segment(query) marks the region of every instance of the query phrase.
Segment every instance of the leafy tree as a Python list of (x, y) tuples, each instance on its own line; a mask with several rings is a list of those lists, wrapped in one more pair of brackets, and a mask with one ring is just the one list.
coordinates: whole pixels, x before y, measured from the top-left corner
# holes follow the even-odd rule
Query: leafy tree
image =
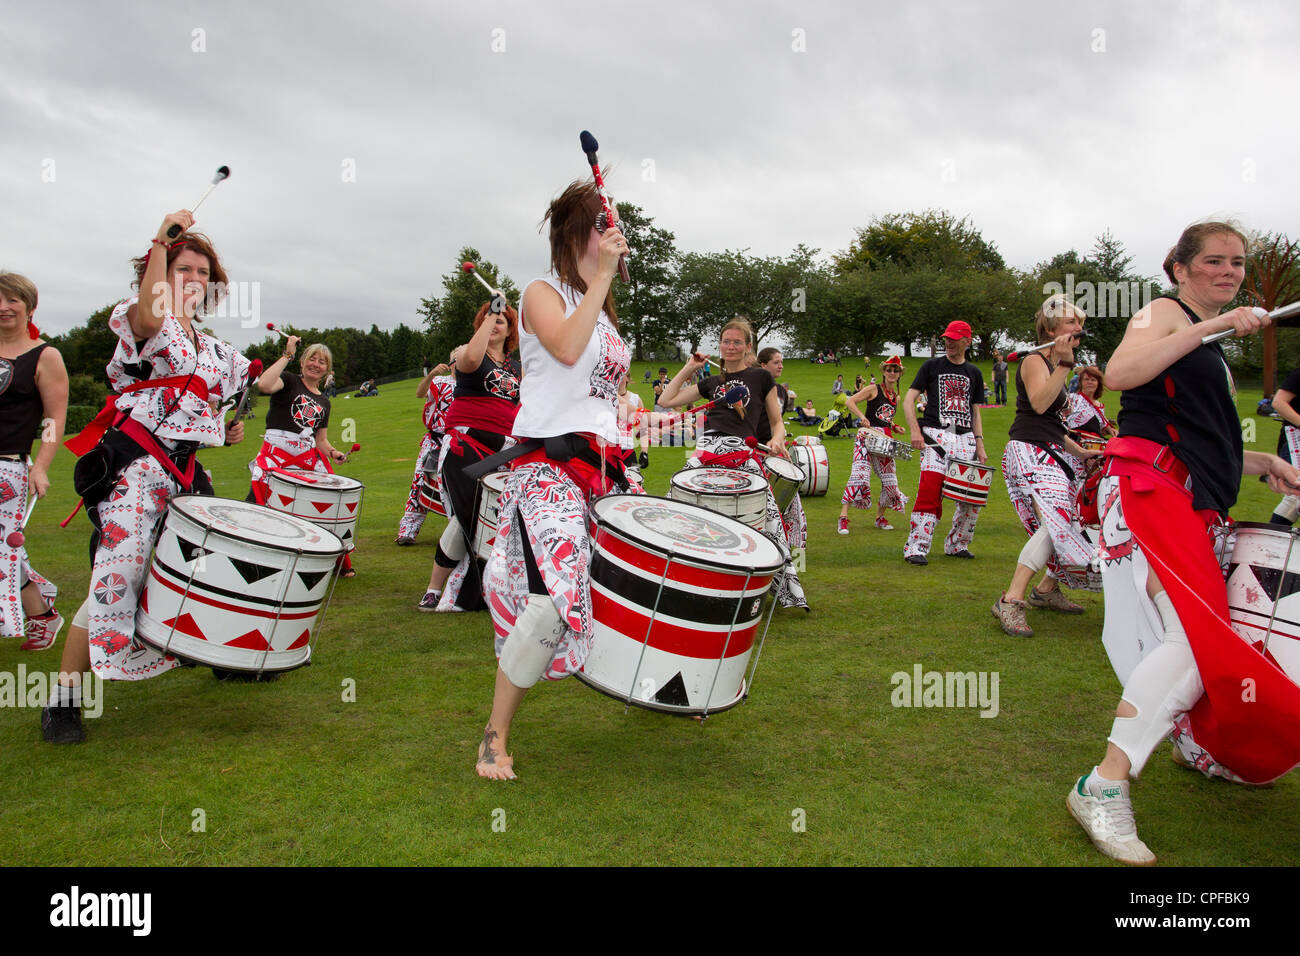
[(894, 213), (875, 218), (869, 225), (857, 230), (857, 237), (847, 251), (835, 257), (833, 263), (836, 273), (844, 275), (861, 268), (876, 269), (891, 265), (907, 270), (927, 268), (943, 273), (971, 269), (988, 272), (1005, 269), (1005, 262), (994, 246), (984, 239), (967, 217), (959, 219), (948, 211), (931, 209), (920, 212)]
[(786, 337), (803, 323), (810, 303), (809, 290), (818, 288), (823, 276), (823, 269), (816, 259), (816, 251), (800, 244), (786, 257), (752, 258), (745, 250), (706, 254), (690, 253), (682, 255), (678, 283), (682, 311), (686, 318), (682, 327), (693, 349), (698, 349), (701, 342), (717, 335), (723, 324), (737, 315), (746, 315), (750, 318), (760, 345), (769, 337)]
[(430, 335), (430, 358), (435, 362), (445, 361), (451, 350), (469, 341), (473, 333), (473, 319), (479, 308), (491, 297), (474, 276), (463, 271), (462, 262), (473, 261), (478, 271), (489, 284), (501, 290), (512, 305), (518, 309), (520, 291), (508, 277), (501, 274), (497, 266), (481, 258), (476, 248), (462, 246), (456, 266), (441, 278), (445, 295), (439, 298), (433, 296), (422, 298), (418, 312), (423, 315)]

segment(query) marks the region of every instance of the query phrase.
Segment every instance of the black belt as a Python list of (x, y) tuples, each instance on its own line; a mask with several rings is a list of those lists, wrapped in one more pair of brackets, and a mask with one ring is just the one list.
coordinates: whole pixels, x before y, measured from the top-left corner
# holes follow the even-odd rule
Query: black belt
[[(602, 459), (591, 449), (587, 440), (576, 434), (571, 433), (563, 435), (540, 438), (529, 438), (509, 448), (496, 453), (464, 469), (463, 474), (475, 480), (511, 461), (543, 447), (549, 460), (561, 462), (577, 458), (598, 469), (602, 468)], [(603, 462), (604, 474), (625, 490), (628, 486), (622, 460), (606, 457)]]

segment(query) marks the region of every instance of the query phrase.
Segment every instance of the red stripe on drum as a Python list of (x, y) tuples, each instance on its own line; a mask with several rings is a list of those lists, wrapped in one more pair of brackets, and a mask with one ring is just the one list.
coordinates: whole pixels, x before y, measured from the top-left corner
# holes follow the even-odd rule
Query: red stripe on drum
[(593, 586), (591, 594), (593, 617), (597, 623), (639, 644), (644, 640), (648, 627), (650, 631), (648, 643), (650, 647), (685, 658), (716, 661), (724, 657), (722, 648), (726, 647), (725, 657), (735, 657), (746, 653), (751, 649), (759, 621), (741, 622), (731, 634), (729, 644), (727, 632), (699, 630), (666, 622), (663, 618), (655, 618), (652, 627), (650, 615), (643, 609), (624, 605), (617, 598), (606, 595)]
[[(190, 587), (186, 597), (199, 603), (223, 610), (256, 617), (285, 620), (297, 620), (314, 618), (319, 612), (319, 605), (309, 611), (281, 613), (276, 611), (266, 611), (250, 607), (226, 603), (206, 596), (202, 582), (194, 581)], [(155, 566), (150, 569), (151, 577), (166, 588), (179, 594), (186, 595), (186, 589), (162, 577)]]

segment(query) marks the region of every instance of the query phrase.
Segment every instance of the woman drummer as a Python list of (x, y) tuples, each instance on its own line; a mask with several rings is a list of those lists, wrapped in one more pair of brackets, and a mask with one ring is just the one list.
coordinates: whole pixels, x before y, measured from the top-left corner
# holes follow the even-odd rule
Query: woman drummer
[[(1072, 586), (1085, 587), (1090, 583), (1087, 571), (1097, 547), (1084, 534), (1076, 518), (1075, 497), (1083, 478), (1084, 463), (1101, 453), (1083, 449), (1067, 435), (1065, 421), (1070, 404), (1065, 387), (1074, 367), (1074, 346), (1087, 316), (1063, 296), (1054, 296), (1045, 301), (1034, 318), (1039, 348), (1027, 354), (1016, 368), (1016, 410), (1002, 462), (1008, 495), (1030, 539), (1020, 552), (1010, 585), (991, 609), (1006, 635), (1028, 637), (1034, 634), (1025, 617), (1025, 607), (1032, 606), (1076, 615), (1085, 609), (1066, 598), (1059, 586), (1063, 578)], [(1035, 574), (1047, 567), (1042, 584), (1026, 592)]]
[[(871, 505), (871, 475), (874, 470), (882, 486), (874, 525), (881, 530), (894, 530), (884, 513), (888, 508), (903, 514), (907, 502), (898, 485), (895, 458), (868, 452), (867, 435), (879, 434), (889, 438), (896, 431), (903, 431), (893, 422), (899, 402), (898, 386), (903, 372), (901, 357), (893, 356), (882, 364), (883, 383), (866, 385), (846, 400), (847, 409), (853, 420), (866, 422), (856, 433), (853, 465), (842, 498), (842, 506), (838, 524), (838, 534), (849, 534), (849, 508), (869, 509)], [(857, 402), (866, 402), (866, 413), (860, 412)]]
[(473, 545), (477, 531), (480, 494), (478, 479), (467, 476), (465, 470), (508, 445), (519, 407), (520, 367), (511, 356), (519, 342), (517, 312), (500, 296), (479, 307), (474, 319), (474, 336), (454, 354), (455, 384), (453, 400), (446, 417), (446, 435), (438, 462), (443, 498), (449, 519), (438, 544), (428, 586), (417, 608), (421, 611), (481, 610), (485, 602)]
[[(117, 305), (108, 321), (119, 340), (107, 370), (114, 393), (101, 416), (68, 445), (90, 459), (78, 463), (78, 486), (95, 529), (91, 540), (93, 563), (85, 629), (71, 628), (64, 646), (57, 695), (41, 716), (46, 740), (59, 743), (85, 740), (80, 718), (80, 677), (90, 668), (103, 679), (137, 680), (155, 676), (181, 663), (135, 639), (135, 619), (139, 596), (149, 568), (148, 558), (171, 497), (183, 493), (211, 493), (211, 486), (194, 455), (200, 447), (223, 445), (228, 431), (212, 403), (228, 399), (249, 386), (250, 362), (239, 352), (196, 328), (201, 316), (213, 308), (227, 286), (227, 276), (208, 238), (189, 230), (195, 219), (184, 209), (163, 219), (147, 253), (134, 261), (137, 295)], [(179, 239), (171, 240), (167, 232), (178, 226)]]
[(450, 407), (455, 386), (454, 376), (448, 375), (452, 367), (446, 364), (438, 364), (428, 371), (417, 387), (417, 397), (424, 399), (422, 418), (425, 429), (416, 458), (414, 473), (405, 509), (401, 518), (395, 543), (400, 546), (413, 546), (428, 512), (420, 500), (420, 492), (424, 486), (426, 471), (435, 471), (440, 454), (444, 435), (446, 414)]
[(1231, 376), (1219, 345), (1203, 345), (1202, 337), (1221, 331), (1250, 336), (1267, 322), (1247, 307), (1220, 313), (1235, 299), (1246, 272), (1246, 241), (1241, 231), (1229, 223), (1211, 222), (1189, 226), (1165, 260), (1165, 272), (1177, 288), (1177, 296), (1157, 299), (1134, 316), (1106, 369), (1106, 386), (1122, 391), (1119, 436), (1109, 442), (1100, 496), (1106, 616), (1103, 640), (1124, 688), (1102, 762), (1070, 788), (1068, 809), (1102, 853), (1130, 864), (1150, 865), (1156, 858), (1137, 835), (1128, 787), (1160, 740), (1177, 727), (1179, 740), (1194, 732), (1199, 768), (1209, 768), (1209, 753), (1247, 781), (1263, 783), (1288, 771), (1300, 760), (1300, 689), (1230, 627), (1222, 570), (1207, 530), (1235, 504), (1243, 473), (1264, 475), (1276, 493), (1300, 491), (1300, 471), (1274, 455), (1244, 451)]
[[(32, 319), (38, 300), (37, 288), (29, 279), (16, 273), (0, 272), (0, 536), (0, 638), (26, 637), (20, 650), (42, 650), (51, 646), (64, 621), (55, 608), (56, 587), (31, 567), (25, 544), (14, 539), (36, 498), (44, 498), (50, 487), (48, 471), (63, 436), (68, 398), (68, 375), (59, 351), (43, 341)], [(32, 441), (40, 435), (40, 448), (34, 460), (30, 457)]]
[[(764, 416), (771, 426), (770, 453), (785, 457), (785, 425), (781, 416), (777, 389), (768, 369), (746, 365), (746, 351), (753, 346), (753, 331), (747, 319), (738, 317), (723, 325), (720, 336), (721, 374), (707, 375), (698, 385), (688, 384), (708, 363), (704, 356), (695, 353), (664, 391), (660, 403), (667, 407), (686, 406), (704, 397), (717, 403), (708, 408), (702, 432), (697, 438), (696, 452), (687, 462), (688, 467), (724, 467), (741, 468), (762, 474), (761, 458), (756, 448), (757, 430)], [(805, 529), (801, 521), (802, 509), (794, 500), (786, 510), (791, 519), (782, 515), (769, 488), (765, 532), (782, 546), (788, 560), (791, 547), (802, 547)], [(794, 567), (789, 562), (773, 580), (782, 607), (808, 607)], [(734, 391), (741, 399), (731, 404), (720, 400)], [(798, 507), (797, 515), (790, 510)]]
[[(320, 343), (309, 345), (303, 353), (300, 375), (287, 371), (297, 352), (302, 338), (290, 335), (286, 337), (283, 353), (257, 379), (257, 389), (270, 397), (263, 443), (257, 455), (249, 464), (251, 484), (248, 500), (265, 505), (270, 497), (269, 474), (274, 469), (298, 469), (321, 473), (333, 473), (331, 462), (345, 462), (348, 456), (328, 442), (328, 429), (331, 401), (324, 393), (323, 383), (332, 372), (332, 355), (328, 347)], [(356, 576), (349, 556), (345, 555), (342, 565), (342, 577)]]
[(595, 184), (574, 182), (551, 203), (543, 222), (549, 222), (551, 275), (529, 282), (521, 299), (519, 331), (523, 376), (514, 433), (527, 452), (513, 460), (511, 475), (499, 500), (497, 538), (484, 576), (499, 657), (492, 709), (477, 755), (476, 773), (496, 780), (516, 777), (507, 743), (512, 720), (527, 690), (543, 677), (556, 680), (580, 670), (590, 650), (593, 631), (590, 591), (589, 498), (609, 492), (621, 482), (617, 393), (619, 379), (629, 371), (630, 354), (618, 331), (611, 284), (620, 258), (629, 248), (619, 229), (612, 225), (601, 234), (594, 226), (603, 207)]
[(1116, 427), (1106, 418), (1104, 403), (1100, 400), (1104, 392), (1103, 373), (1095, 366), (1088, 366), (1078, 370), (1079, 387), (1077, 392), (1068, 393), (1069, 406), (1067, 410), (1066, 425), (1069, 430), (1108, 439), (1116, 435)]

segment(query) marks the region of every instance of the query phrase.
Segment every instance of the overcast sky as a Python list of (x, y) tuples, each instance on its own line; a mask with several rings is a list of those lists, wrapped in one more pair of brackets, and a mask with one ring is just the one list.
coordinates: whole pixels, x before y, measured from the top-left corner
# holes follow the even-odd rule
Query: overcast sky
[(197, 212), (198, 226), (213, 238), (233, 280), (258, 289), (260, 317), (227, 320), (214, 331), (240, 346), (264, 336), (262, 324), (415, 326), (420, 297), (437, 293), (462, 244), (476, 246), (521, 284), (546, 270), (548, 254), (538, 223), (552, 195), (586, 171), (577, 132), (596, 134), (615, 198), (639, 204), (689, 252), (747, 248), (755, 255), (784, 255), (801, 242), (829, 254), (847, 248), (858, 228), (881, 214), (936, 207), (967, 217), (1013, 266), (1024, 268), (1071, 247), (1085, 253), (1107, 227), (1128, 247), (1140, 272), (1153, 275), (1184, 225), (1210, 215), (1234, 215), (1248, 228), (1299, 235), (1296, 39), (1300, 12), (1287, 2), (798, 2), (420, 2), (148, 3), (21, 1), (5, 4), (0, 151), (0, 268), (26, 273), (41, 288), (37, 322), (55, 334), (79, 325), (96, 308), (129, 294), (129, 258), (142, 253), (165, 213), (194, 204), (222, 163), (233, 172)]

